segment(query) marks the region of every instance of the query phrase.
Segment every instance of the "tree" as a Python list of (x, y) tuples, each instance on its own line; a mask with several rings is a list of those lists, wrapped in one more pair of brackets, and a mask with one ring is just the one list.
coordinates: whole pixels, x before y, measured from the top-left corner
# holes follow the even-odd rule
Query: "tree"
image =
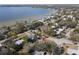
[(43, 22), (37, 21), (33, 21), (30, 26), (30, 29), (36, 29), (38, 27), (43, 25)]
[(28, 52), (28, 54), (33, 55), (34, 55), (35, 49), (34, 47), (31, 47)]
[(69, 28), (75, 28), (78, 22), (78, 20), (73, 21), (73, 19), (69, 18), (65, 19), (67, 20), (63, 20), (63, 19), (58, 21), (59, 26), (67, 26)]
[(51, 54), (53, 50), (57, 45), (55, 42), (39, 42), (37, 41), (34, 46), (34, 49), (37, 51), (46, 51), (50, 53)]
[(79, 28), (75, 28), (74, 31), (74, 32), (79, 33)]
[(26, 44), (28, 42), (28, 38), (29, 37), (26, 36), (22, 37), (22, 38)]
[(51, 29), (46, 33), (51, 36), (56, 36), (56, 31), (53, 30), (55, 29)]
[(16, 22), (16, 24), (14, 30), (15, 31), (18, 33), (24, 32), (24, 27), (25, 29), (24, 23), (22, 23)]
[(37, 35), (30, 35), (27, 40), (27, 41), (32, 43), (36, 42), (38, 38), (37, 39)]
[(64, 53), (64, 48), (62, 47), (56, 47), (53, 52), (54, 55), (60, 55)]
[(66, 22), (66, 26), (70, 28), (75, 28), (78, 22), (77, 20), (73, 21), (73, 20), (69, 18)]
[(25, 31), (29, 30), (29, 24), (26, 20), (24, 23), (25, 28), (24, 29)]
[(11, 31), (9, 35), (14, 36), (12, 37), (17, 38), (18, 37), (16, 32), (15, 31)]
[(65, 26), (66, 25), (66, 21), (65, 20), (61, 20), (59, 21), (58, 22), (59, 26)]
[(70, 38), (68, 38), (74, 41), (79, 41), (79, 30), (78, 32), (79, 29), (77, 28), (75, 28), (70, 34)]

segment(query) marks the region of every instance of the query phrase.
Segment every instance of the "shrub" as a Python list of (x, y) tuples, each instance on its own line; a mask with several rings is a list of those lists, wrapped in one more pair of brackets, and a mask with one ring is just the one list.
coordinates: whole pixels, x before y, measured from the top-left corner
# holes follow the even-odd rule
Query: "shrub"
[(58, 45), (54, 42), (36, 42), (34, 46), (35, 50), (40, 51), (46, 51), (50, 53), (52, 53), (53, 49)]

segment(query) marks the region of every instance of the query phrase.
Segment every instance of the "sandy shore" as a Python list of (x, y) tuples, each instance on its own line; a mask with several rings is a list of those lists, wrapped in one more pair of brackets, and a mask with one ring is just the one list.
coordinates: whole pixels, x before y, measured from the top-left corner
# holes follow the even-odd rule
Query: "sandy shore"
[(16, 23), (16, 21), (23, 21), (28, 20), (26, 21), (30, 22), (34, 20), (38, 20), (43, 18), (47, 18), (49, 15), (50, 14), (46, 14), (42, 15), (38, 15), (32, 16), (28, 16), (17, 19), (16, 19), (9, 21), (0, 22), (0, 27), (5, 26), (3, 25), (8, 25), (8, 26), (12, 25)]

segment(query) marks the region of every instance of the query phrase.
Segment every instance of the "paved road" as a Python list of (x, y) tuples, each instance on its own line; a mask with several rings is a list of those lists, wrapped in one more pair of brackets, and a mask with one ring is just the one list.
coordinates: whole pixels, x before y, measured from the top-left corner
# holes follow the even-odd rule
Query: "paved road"
[[(29, 33), (25, 32), (23, 33), (16, 35), (20, 37), (18, 38), (16, 39), (18, 39), (22, 37), (27, 34)], [(6, 39), (0, 41), (0, 45), (1, 44), (8, 40), (12, 39), (11, 36), (10, 38), (6, 38)]]
[(7, 38), (5, 39), (0, 41), (0, 44), (4, 43), (6, 41), (11, 39), (12, 38)]
[(58, 39), (58, 38), (49, 37), (48, 40), (54, 41), (57, 45), (62, 45), (60, 44), (66, 43), (73, 44), (73, 42), (72, 41), (65, 38)]
[[(74, 44), (73, 41), (69, 40), (65, 38), (61, 38), (61, 39), (49, 37), (48, 40), (54, 41), (58, 46), (62, 46), (63, 43), (72, 44)], [(75, 54), (79, 55), (79, 42), (77, 42), (78, 44), (77, 43), (78, 49), (78, 50), (72, 48), (68, 48), (67, 51), (68, 54), (72, 55), (73, 53), (77, 53)]]

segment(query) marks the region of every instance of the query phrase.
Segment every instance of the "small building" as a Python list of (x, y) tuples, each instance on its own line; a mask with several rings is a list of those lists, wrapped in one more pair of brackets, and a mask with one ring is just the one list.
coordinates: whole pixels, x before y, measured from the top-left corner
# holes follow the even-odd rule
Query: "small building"
[(65, 27), (61, 28), (58, 28), (58, 31), (55, 33), (58, 35), (63, 31), (65, 30)]

